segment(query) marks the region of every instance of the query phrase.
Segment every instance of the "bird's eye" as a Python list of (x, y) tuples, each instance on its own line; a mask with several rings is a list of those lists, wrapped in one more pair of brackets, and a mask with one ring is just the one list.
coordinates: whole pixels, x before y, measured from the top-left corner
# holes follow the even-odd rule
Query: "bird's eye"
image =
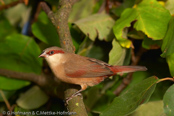
[(50, 51), (49, 55), (50, 53), (50, 55), (54, 54), (54, 51)]

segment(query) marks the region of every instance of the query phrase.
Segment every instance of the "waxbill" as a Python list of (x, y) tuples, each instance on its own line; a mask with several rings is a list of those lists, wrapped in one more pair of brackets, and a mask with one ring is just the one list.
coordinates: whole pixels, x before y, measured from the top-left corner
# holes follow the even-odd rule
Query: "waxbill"
[(106, 63), (102, 61), (92, 58), (82, 56), (72, 53), (66, 51), (58, 47), (51, 47), (44, 50), (43, 51), (39, 57), (44, 57), (48, 63), (54, 74), (57, 78), (64, 82), (74, 84), (79, 85), (82, 87), (81, 88), (78, 92), (74, 93), (71, 97), (67, 99), (68, 101), (73, 98), (73, 97), (78, 95), (81, 91), (85, 90), (88, 86), (93, 86), (98, 84), (104, 80), (106, 78), (110, 76), (116, 75), (118, 73), (126, 73), (138, 71), (143, 71), (147, 70), (146, 67), (138, 66), (113, 66)]

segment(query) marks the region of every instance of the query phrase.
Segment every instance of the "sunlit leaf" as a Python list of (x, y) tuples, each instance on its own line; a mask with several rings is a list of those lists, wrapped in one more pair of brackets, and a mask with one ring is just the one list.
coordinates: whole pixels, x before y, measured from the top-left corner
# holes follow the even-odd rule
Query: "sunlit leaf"
[[(144, 0), (139, 4), (134, 6), (133, 8), (129, 8), (125, 10), (122, 14), (120, 19), (117, 20), (115, 25), (113, 29), (114, 29), (114, 33), (116, 37), (116, 39), (118, 39), (120, 43), (123, 47), (127, 47), (127, 48), (131, 47), (131, 43), (129, 39), (128, 41), (126, 34), (124, 31), (124, 30), (126, 27), (130, 27), (131, 22), (135, 21), (134, 26), (134, 27), (137, 31), (141, 31), (145, 33), (148, 37), (153, 39), (154, 40), (161, 40), (164, 36), (166, 32), (167, 28), (168, 22), (169, 21), (171, 16), (170, 15), (169, 11), (167, 10), (160, 4), (155, 0)], [(153, 13), (151, 12), (155, 12), (155, 14)]]
[(112, 40), (114, 36), (112, 32), (112, 28), (115, 22), (112, 17), (106, 14), (95, 14), (90, 16), (89, 16), (85, 18), (79, 20), (75, 22), (74, 22), (79, 28), (87, 37), (88, 35), (90, 39), (94, 41), (97, 36), (100, 40), (108, 40), (106, 41)]
[(135, 9), (131, 9), (129, 8), (127, 9), (122, 13), (121, 18), (117, 20), (113, 28), (113, 30), (117, 40), (118, 40), (122, 47), (126, 47), (127, 48), (131, 47), (131, 43), (132, 44), (130, 40), (127, 39), (127, 32), (124, 31), (126, 31), (125, 29), (126, 27), (130, 27), (131, 26), (130, 23), (134, 21), (136, 18), (137, 16), (133, 13), (137, 13), (135, 11)]
[(169, 88), (168, 89), (165, 94), (163, 99), (164, 105), (164, 111), (167, 116), (173, 116), (174, 112), (174, 99), (173, 101), (174, 95), (174, 85), (173, 85)]
[(136, 84), (130, 88), (130, 89), (126, 91), (121, 95), (120, 96), (115, 98), (113, 102), (109, 105), (108, 106), (101, 114), (101, 116), (123, 116), (127, 115), (131, 113), (140, 105), (147, 102), (154, 91), (156, 86), (156, 83), (158, 79), (155, 77), (150, 77), (137, 84)]
[(38, 108), (47, 102), (49, 97), (37, 86), (33, 86), (33, 87), (28, 90), (28, 91), (21, 95), (17, 101), (16, 100), (17, 105), (18, 105), (23, 108), (26, 109), (34, 109)]

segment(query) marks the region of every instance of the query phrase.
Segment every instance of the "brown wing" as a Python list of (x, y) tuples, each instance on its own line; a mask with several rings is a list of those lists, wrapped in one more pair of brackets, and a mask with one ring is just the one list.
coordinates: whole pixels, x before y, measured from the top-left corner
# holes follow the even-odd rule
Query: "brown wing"
[[(95, 77), (99, 77), (111, 75), (114, 73), (107, 67), (108, 65), (108, 64), (102, 61), (94, 59), (81, 56), (73, 54), (73, 58), (74, 59), (68, 58), (71, 60), (69, 60), (63, 65), (67, 68), (65, 68), (65, 72), (68, 77), (75, 78), (80, 78)], [(76, 60), (74, 60), (75, 57)]]

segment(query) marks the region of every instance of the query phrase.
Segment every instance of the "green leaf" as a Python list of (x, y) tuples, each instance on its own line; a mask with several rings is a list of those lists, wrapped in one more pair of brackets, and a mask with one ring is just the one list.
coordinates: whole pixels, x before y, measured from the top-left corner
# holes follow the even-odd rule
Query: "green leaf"
[(167, 32), (163, 40), (162, 46), (161, 49), (163, 53), (161, 55), (162, 57), (166, 57), (167, 63), (168, 63), (171, 75), (174, 76), (174, 32), (173, 34), (174, 28), (174, 17), (173, 15), (169, 23)]
[[(106, 93), (102, 94), (100, 92), (99, 96), (100, 94), (100, 97), (98, 97), (93, 107), (92, 106), (92, 111), (98, 113), (104, 112), (102, 111), (104, 110), (107, 108), (107, 104), (108, 106), (113, 99), (114, 99), (115, 95), (114, 96), (113, 92), (107, 91)], [(93, 97), (95, 97), (94, 95)]]
[(112, 18), (112, 17), (106, 14), (95, 14), (93, 15), (92, 15), (88, 17), (81, 19), (75, 22), (74, 22), (79, 28), (86, 36), (90, 36), (89, 37), (93, 42), (97, 36), (100, 40), (106, 40), (108, 41), (113, 39), (114, 37), (114, 36), (111, 29), (112, 29), (113, 26), (115, 22)]
[(131, 26), (130, 23), (136, 19), (137, 16), (133, 13), (136, 13), (135, 9), (127, 8), (129, 9), (127, 9), (122, 13), (121, 18), (117, 20), (113, 28), (114, 33), (116, 37), (116, 38), (119, 42), (122, 47), (130, 48), (132, 43), (131, 42), (131, 41), (127, 39), (127, 30), (125, 30), (126, 27), (130, 27)]
[(132, 80), (131, 81), (127, 86), (121, 93), (121, 95), (125, 93), (124, 92), (130, 89), (131, 88), (133, 88), (131, 87), (137, 84), (137, 83), (142, 81), (148, 77), (151, 76), (147, 71), (137, 71), (139, 72), (134, 72), (132, 76)]
[(171, 75), (174, 76), (174, 52), (173, 54), (169, 56), (168, 55), (166, 59), (170, 70)]
[(109, 54), (109, 64), (114, 65), (123, 65), (124, 60), (126, 55), (126, 49), (121, 47), (119, 43), (114, 39), (112, 42), (112, 44), (113, 48), (111, 50)]
[[(148, 37), (153, 39), (155, 40), (159, 40), (163, 38), (164, 37), (167, 30), (168, 23), (171, 17), (170, 13), (160, 4), (155, 0), (143, 0), (139, 5), (138, 4), (136, 9), (135, 7), (137, 14), (137, 21), (134, 26), (137, 30), (143, 31)], [(153, 11), (154, 13), (152, 13)], [(153, 14), (155, 13), (155, 15)]]
[(156, 86), (156, 82), (159, 80), (155, 77), (150, 77), (139, 83), (133, 86), (128, 90), (123, 93), (123, 94), (118, 97), (115, 98), (113, 102), (109, 105), (108, 106), (101, 114), (101, 116), (123, 116), (127, 115), (131, 113), (140, 105), (147, 102), (154, 91)]
[(0, 76), (0, 89), (7, 90), (16, 90), (24, 87), (29, 85), (31, 83), (28, 81), (20, 80), (7, 78), (7, 77)]
[(48, 18), (46, 14), (43, 12), (41, 12), (38, 17), (38, 21), (32, 24), (32, 33), (40, 40), (45, 43), (50, 45), (51, 46), (60, 46), (60, 43), (58, 38), (59, 38), (55, 28)]
[(173, 16), (170, 21), (169, 23), (167, 32), (163, 40), (162, 47), (161, 48), (163, 53), (161, 55), (162, 57), (166, 57), (174, 53), (174, 32), (173, 34), (174, 30), (174, 16)]
[(16, 101), (17, 105), (18, 105), (23, 108), (26, 109), (34, 109), (38, 108), (43, 105), (48, 101), (49, 97), (37, 86), (33, 86), (33, 87), (29, 89), (29, 90), (19, 97), (20, 98)]
[(173, 101), (174, 95), (174, 85), (170, 86), (172, 87), (169, 87), (165, 94), (163, 99), (164, 105), (164, 111), (167, 116), (173, 116), (174, 112), (174, 99)]
[[(26, 73), (32, 72), (38, 74), (40, 74), (41, 73), (42, 59), (38, 59), (39, 54), (41, 53), (40, 49), (33, 39), (33, 38), (28, 37), (23, 35), (17, 34), (13, 34), (8, 36), (4, 39), (0, 38), (0, 47), (1, 45), (0, 52), (1, 55), (0, 60), (0, 68), (7, 69), (20, 72), (28, 72)], [(30, 82), (21, 80), (12, 79), (1, 76), (0, 77), (0, 89), (9, 90), (15, 90), (21, 88), (30, 84)]]
[(0, 16), (0, 38), (2, 39), (9, 35), (9, 31), (11, 35), (12, 34), (16, 32), (15, 31), (14, 29), (6, 18), (3, 17), (1, 13)]
[[(127, 47), (127, 48), (131, 47), (131, 43), (130, 40), (127, 39), (127, 35), (124, 34), (128, 34), (123, 30), (127, 27), (130, 27), (131, 22), (136, 21), (134, 24), (134, 28), (138, 31), (141, 31), (145, 33), (148, 37), (153, 39), (154, 40), (161, 40), (164, 36), (166, 32), (167, 28), (168, 22), (169, 21), (171, 16), (170, 15), (169, 11), (167, 10), (155, 0), (144, 0), (139, 4), (134, 6), (134, 8), (129, 8), (125, 10), (122, 14), (120, 19), (117, 20), (115, 25), (113, 29), (114, 29), (114, 33), (116, 37), (116, 39), (118, 39), (120, 43), (123, 47)], [(153, 12), (155, 13), (152, 13)]]
[(164, 115), (163, 106), (163, 101), (161, 100), (162, 101), (157, 101), (149, 102), (140, 106), (133, 114), (130, 115), (132, 116), (166, 116)]

